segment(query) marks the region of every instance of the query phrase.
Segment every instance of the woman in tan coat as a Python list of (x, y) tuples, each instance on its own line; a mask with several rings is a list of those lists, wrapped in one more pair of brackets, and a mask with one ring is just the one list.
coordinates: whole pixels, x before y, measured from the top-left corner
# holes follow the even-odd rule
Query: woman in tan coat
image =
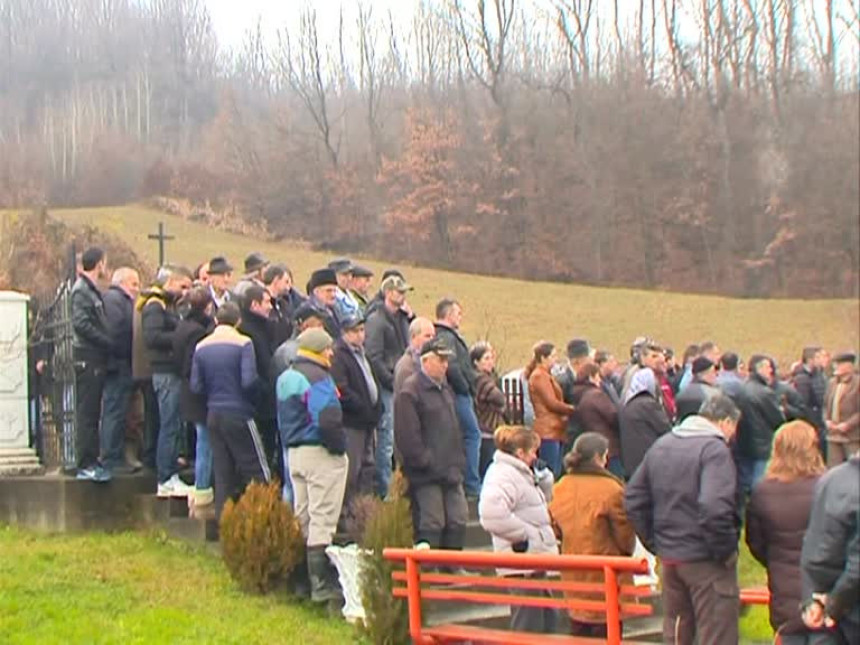
[[(562, 539), (562, 553), (572, 555), (632, 556), (635, 545), (635, 532), (624, 511), (624, 484), (606, 469), (609, 445), (607, 439), (600, 434), (588, 432), (579, 436), (565, 459), (566, 475), (555, 485), (549, 509), (554, 523)], [(605, 613), (570, 610), (574, 635), (606, 638), (607, 630)], [(568, 571), (561, 574), (565, 581), (603, 584), (605, 575), (599, 571)], [(568, 592), (565, 596), (579, 600), (603, 600), (603, 592)], [(632, 584), (632, 576), (623, 574), (619, 576), (619, 584)]]
[(555, 347), (550, 343), (541, 340), (533, 349), (534, 355), (524, 374), (528, 380), (529, 394), (533, 406), (535, 419), (533, 429), (542, 439), (539, 455), (548, 465), (556, 478), (560, 477), (562, 462), (562, 450), (568, 419), (574, 412), (574, 407), (564, 402), (562, 390), (549, 371), (556, 359)]

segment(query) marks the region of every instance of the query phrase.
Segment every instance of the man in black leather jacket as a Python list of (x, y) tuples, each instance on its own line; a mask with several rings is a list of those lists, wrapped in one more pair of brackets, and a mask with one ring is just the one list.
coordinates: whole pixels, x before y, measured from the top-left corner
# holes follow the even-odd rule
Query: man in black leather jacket
[(108, 360), (113, 348), (113, 341), (109, 331), (102, 296), (96, 283), (107, 276), (107, 260), (105, 252), (101, 248), (91, 247), (82, 254), (82, 270), (71, 291), (71, 311), (74, 334), (73, 343), (76, 383), (76, 455), (78, 479), (103, 482), (111, 480), (110, 474), (99, 462), (99, 425), (102, 397)]

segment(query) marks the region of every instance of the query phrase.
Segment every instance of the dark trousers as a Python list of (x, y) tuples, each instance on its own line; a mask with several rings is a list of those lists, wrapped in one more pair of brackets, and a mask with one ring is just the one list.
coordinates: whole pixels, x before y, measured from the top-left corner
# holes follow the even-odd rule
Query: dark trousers
[(76, 397), (75, 407), (76, 419), (76, 463), (78, 469), (91, 468), (98, 464), (99, 452), (99, 424), (101, 416), (101, 404), (106, 375), (106, 371), (103, 365), (87, 361), (75, 361), (75, 375)]
[[(563, 626), (566, 621), (561, 609), (538, 607), (530, 607), (518, 605), (511, 605), (511, 618), (510, 622), (511, 630), (516, 631), (548, 634), (563, 633)], [(513, 587), (510, 591), (511, 595), (525, 595), (546, 598), (558, 598), (558, 594), (550, 590), (524, 590)], [(546, 579), (546, 572), (535, 572), (530, 574), (509, 576), (513, 578)]]
[(663, 563), (663, 600), (664, 610), (663, 643), (691, 645), (695, 642), (705, 645), (738, 644), (739, 592), (736, 564), (726, 565), (714, 562), (702, 562), (671, 564)]
[(101, 456), (104, 463), (111, 468), (120, 465), (125, 461), (124, 453), (126, 429), (126, 422), (134, 386), (130, 365), (109, 372), (104, 386), (103, 395), (101, 431)]
[(262, 442), (265, 455), (271, 472), (274, 473), (283, 483), (283, 459), (281, 454), (279, 434), (277, 426), (277, 420), (274, 418), (255, 418), (255, 423)]
[(369, 495), (373, 493), (375, 472), (375, 430), (361, 430), (345, 427), (347, 456), (349, 461), (344, 505), (345, 509), (356, 495)]
[(572, 620), (571, 623), (571, 635), (595, 638), (606, 638), (608, 635), (608, 627), (606, 623), (588, 623)]
[(143, 443), (141, 453), (141, 460), (149, 469), (156, 470), (156, 453), (160, 422), (158, 401), (150, 378), (137, 382), (142, 394), (144, 411)]
[(219, 519), (227, 498), (237, 500), (251, 481), (270, 482), (270, 472), (260, 436), (253, 420), (237, 415), (210, 411), (207, 418), (207, 427), (209, 431), (213, 461), (214, 485), (214, 499), (216, 510), (216, 515)]
[(465, 529), (468, 519), (468, 507), (462, 483), (456, 485), (432, 483), (410, 488), (410, 497), (415, 509), (414, 517), (418, 520), (415, 524), (415, 542), (427, 542), (433, 548), (443, 548), (459, 550), (463, 548), (465, 537)]

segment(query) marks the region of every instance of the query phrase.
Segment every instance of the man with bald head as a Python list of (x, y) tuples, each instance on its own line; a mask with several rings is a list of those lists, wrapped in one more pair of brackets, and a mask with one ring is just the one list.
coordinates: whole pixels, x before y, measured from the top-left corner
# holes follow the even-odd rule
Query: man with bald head
[(137, 271), (129, 267), (122, 267), (113, 272), (110, 287), (103, 298), (108, 330), (113, 342), (113, 349), (108, 361), (107, 376), (103, 393), (100, 445), (101, 461), (105, 467), (118, 474), (128, 474), (138, 469), (125, 463), (124, 452), (125, 424), (134, 386), (132, 374), (132, 346), (134, 303), (140, 291), (140, 279)]
[(406, 379), (420, 369), (420, 352), (423, 345), (435, 337), (435, 327), (430, 319), (422, 317), (416, 317), (409, 325), (409, 345), (395, 366), (394, 375), (394, 386), (393, 390), (395, 397)]

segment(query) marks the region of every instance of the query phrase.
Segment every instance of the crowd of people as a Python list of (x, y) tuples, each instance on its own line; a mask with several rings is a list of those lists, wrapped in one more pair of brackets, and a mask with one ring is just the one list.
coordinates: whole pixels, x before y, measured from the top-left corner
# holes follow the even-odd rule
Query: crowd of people
[[(77, 478), (99, 482), (146, 465), (156, 472), (158, 497), (186, 496), (194, 514), (215, 516), (252, 481), (281, 481), (285, 502), (292, 505), (307, 544), (308, 593), (318, 603), (337, 599), (340, 591), (324, 550), (348, 524), (353, 500), (363, 494), (387, 496), (396, 462), (408, 482), (416, 548), (463, 549), (470, 498), (477, 501), (481, 521), (499, 551), (578, 553), (631, 555), (638, 540), (662, 560), (666, 642), (734, 642), (724, 629), (738, 614), (736, 557), (742, 517), (746, 516), (751, 553), (768, 567), (773, 595), (771, 622), (784, 635), (820, 627), (819, 636), (860, 626), (856, 569), (860, 434), (860, 386), (855, 355), (809, 347), (783, 379), (773, 359), (762, 353), (746, 360), (709, 342), (688, 347), (679, 362), (672, 351), (645, 337), (634, 340), (627, 364), (579, 337), (569, 342), (563, 359), (551, 342), (538, 342), (527, 367), (514, 375), (524, 400), (512, 400), (497, 378), (494, 348), (484, 340), (469, 345), (460, 333), (464, 308), (453, 298), (440, 299), (431, 318), (415, 315), (406, 298), (412, 289), (402, 272), (389, 268), (373, 290), (373, 272), (342, 257), (311, 273), (304, 296), (295, 288), (290, 268), (252, 252), (238, 280), (227, 257), (215, 257), (192, 270), (176, 265), (164, 265), (145, 289), (133, 267), (116, 268), (105, 291), (109, 262), (103, 250), (91, 247), (83, 253), (72, 297), (76, 378)], [(557, 612), (522, 608), (512, 615), (516, 628), (541, 632), (568, 631)], [(135, 391), (144, 399), (144, 437), (138, 455), (125, 450), (126, 422)], [(576, 634), (599, 635), (606, 629), (599, 615), (572, 611), (567, 624)], [(194, 483), (179, 477), (194, 456)], [(588, 582), (587, 574), (565, 574)]]

